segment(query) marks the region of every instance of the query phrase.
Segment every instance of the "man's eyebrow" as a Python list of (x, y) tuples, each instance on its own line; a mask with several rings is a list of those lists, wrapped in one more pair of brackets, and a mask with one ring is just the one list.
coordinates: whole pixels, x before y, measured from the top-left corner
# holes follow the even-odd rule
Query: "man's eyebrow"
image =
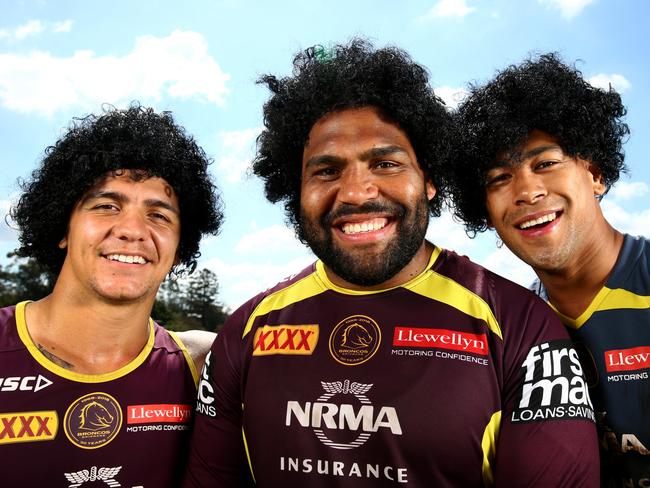
[[(383, 157), (398, 153), (408, 155), (408, 151), (402, 147), (393, 145), (389, 145), (389, 146), (375, 147), (363, 152), (359, 155), (359, 159), (366, 161)], [(314, 156), (305, 162), (306, 167), (324, 164), (341, 164), (344, 160), (344, 159), (334, 155), (320, 155), (318, 156)]]
[[(121, 203), (128, 202), (129, 200), (128, 196), (123, 193), (109, 190), (97, 190), (88, 192), (81, 200), (80, 203), (85, 203), (90, 200), (99, 199), (103, 198), (116, 201)], [(154, 198), (145, 200), (144, 203), (147, 207), (153, 207), (165, 209), (179, 215), (180, 213), (177, 207), (166, 201)]]
[(494, 162), (488, 170), (502, 168), (513, 167), (519, 165), (526, 159), (531, 158), (550, 150), (562, 150), (562, 148), (556, 144), (549, 144), (534, 148), (524, 153), (518, 151), (507, 154), (506, 157), (501, 157), (494, 161)]

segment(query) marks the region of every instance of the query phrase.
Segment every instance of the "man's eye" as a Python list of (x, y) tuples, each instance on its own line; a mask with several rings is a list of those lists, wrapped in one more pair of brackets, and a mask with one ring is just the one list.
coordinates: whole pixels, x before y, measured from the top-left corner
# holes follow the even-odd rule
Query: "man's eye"
[(385, 161), (380, 161), (375, 164), (375, 168), (380, 169), (387, 169), (392, 168), (398, 166), (397, 162), (384, 160)]
[(507, 173), (502, 173), (500, 174), (486, 177), (486, 185), (489, 186), (493, 186), (498, 185), (507, 181), (510, 177), (511, 176)]
[(156, 220), (160, 220), (165, 222), (169, 222), (171, 221), (168, 216), (162, 213), (157, 212), (153, 212), (155, 213), (150, 214), (152, 218)]
[(118, 210), (118, 208), (115, 204), (109, 203), (102, 203), (94, 206), (93, 208), (99, 210)]
[(316, 176), (329, 177), (336, 176), (339, 172), (338, 168), (334, 167), (326, 167), (318, 170), (314, 172), (315, 177)]
[(546, 160), (538, 163), (535, 167), (537, 169), (545, 169), (550, 167), (553, 166), (558, 163), (558, 161), (552, 160)]

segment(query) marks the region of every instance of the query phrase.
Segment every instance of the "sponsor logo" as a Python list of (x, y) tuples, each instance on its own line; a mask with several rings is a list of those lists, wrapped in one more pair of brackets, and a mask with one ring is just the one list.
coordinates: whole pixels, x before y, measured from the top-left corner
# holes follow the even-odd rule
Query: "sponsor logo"
[(112, 488), (123, 486), (115, 479), (122, 467), (123, 466), (113, 467), (103, 467), (99, 468), (94, 466), (89, 469), (85, 469), (78, 471), (64, 474), (67, 480), (71, 483), (67, 488), (77, 488), (88, 482), (92, 483), (99, 481), (104, 483)]
[(38, 376), (12, 377), (0, 378), (0, 391), (30, 391), (37, 392), (54, 383), (52, 381), (39, 374)]
[(524, 373), (523, 385), (512, 415), (512, 422), (525, 422), (555, 419), (576, 419), (595, 420), (593, 406), (589, 397), (587, 385), (583, 377), (583, 373), (577, 353), (568, 340), (556, 340), (537, 345), (531, 348), (522, 366)]
[(394, 331), (393, 342), (393, 346), (446, 349), (449, 350), (454, 350), (477, 354), (485, 356), (488, 355), (488, 348), (486, 334), (477, 334), (441, 329), (420, 328), (408, 327), (396, 327)]
[(64, 419), (64, 428), (66, 435), (71, 442), (78, 447), (86, 449), (93, 449), (101, 447), (112, 441), (117, 435), (122, 425), (122, 411), (117, 401), (110, 395), (100, 392), (86, 394), (74, 401), (67, 410)]
[(58, 416), (56, 411), (36, 411), (34, 412), (4, 413), (0, 415), (0, 445), (13, 443), (43, 441), (53, 440), (56, 436), (58, 429)]
[[(295, 422), (302, 427), (311, 428), (322, 443), (332, 448), (345, 450), (357, 448), (365, 443), (372, 434), (382, 429), (386, 429), (395, 435), (402, 435), (402, 431), (395, 407), (389, 406), (383, 406), (379, 408), (373, 406), (366, 394), (374, 385), (346, 381), (320, 382), (325, 393), (317, 398), (315, 402), (308, 402), (288, 401), (286, 410), (285, 425), (290, 426)], [(331, 401), (335, 396), (338, 402)]]
[(605, 351), (605, 364), (607, 372), (629, 371), (650, 368), (650, 346), (643, 346), (634, 348), (615, 350)]
[(187, 423), (191, 418), (192, 409), (190, 405), (182, 404), (152, 404), (148, 405), (127, 406), (127, 424), (153, 423)]
[(216, 410), (214, 404), (214, 390), (211, 381), (211, 358), (212, 350), (206, 356), (200, 379), (198, 386), (198, 395), (196, 407), (196, 412), (212, 417), (216, 417)]
[(354, 366), (365, 362), (372, 358), (379, 348), (381, 341), (381, 332), (376, 322), (369, 317), (361, 315), (355, 315), (346, 318), (337, 324), (330, 335), (329, 340), (329, 349), (332, 356), (337, 362), (349, 366)]
[(254, 338), (253, 356), (259, 356), (280, 354), (287, 355), (312, 355), (318, 341), (319, 331), (319, 325), (286, 325), (272, 326), (266, 325), (256, 330)]
[(324, 476), (346, 477), (354, 479), (363, 478), (373, 480), (386, 480), (401, 484), (408, 483), (408, 469), (404, 467), (377, 464), (373, 463), (361, 463), (353, 462), (349, 463), (327, 459), (322, 459), (291, 457), (280, 456), (280, 471), (295, 472)]

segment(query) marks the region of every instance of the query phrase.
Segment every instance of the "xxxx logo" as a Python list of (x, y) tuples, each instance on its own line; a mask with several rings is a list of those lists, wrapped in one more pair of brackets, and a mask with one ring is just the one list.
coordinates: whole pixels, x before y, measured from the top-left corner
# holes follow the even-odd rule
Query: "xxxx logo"
[(0, 445), (13, 443), (52, 440), (55, 438), (58, 428), (58, 417), (56, 411), (40, 411), (36, 412), (24, 412), (0, 414)]
[(254, 338), (253, 356), (273, 355), (277, 354), (292, 355), (312, 355), (318, 341), (319, 331), (319, 325), (287, 325), (271, 326), (267, 325), (256, 330)]

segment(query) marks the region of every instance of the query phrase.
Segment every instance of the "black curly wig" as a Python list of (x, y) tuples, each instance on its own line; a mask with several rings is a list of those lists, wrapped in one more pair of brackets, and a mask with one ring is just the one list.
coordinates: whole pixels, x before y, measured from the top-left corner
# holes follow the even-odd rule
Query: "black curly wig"
[(134, 169), (133, 177), (160, 177), (167, 181), (175, 191), (180, 206), (181, 232), (178, 254), (182, 271), (194, 271), (199, 255), (199, 243), (203, 234), (217, 234), (223, 218), (221, 199), (207, 172), (210, 161), (202, 150), (183, 128), (175, 124), (170, 112), (156, 113), (151, 109), (133, 103), (127, 110), (120, 110), (110, 107), (100, 116), (90, 115), (84, 118), (74, 119), (67, 133), (53, 146), (47, 148), (39, 168), (32, 173), (31, 180), (21, 184), (23, 193), (10, 215), (18, 226), (20, 243), (17, 254), (23, 257), (32, 257), (56, 274), (60, 271), (67, 252), (57, 246), (66, 233), (72, 210), (86, 191), (105, 175), (116, 174), (121, 170)]
[(508, 153), (524, 143), (529, 133), (536, 129), (555, 137), (566, 154), (572, 157), (579, 157), (597, 164), (608, 190), (626, 168), (624, 163), (623, 140), (629, 133), (628, 126), (621, 120), (627, 112), (618, 93), (610, 89), (606, 91), (592, 86), (584, 80), (580, 71), (563, 63), (556, 53), (549, 53), (530, 59), (517, 66), (513, 65), (500, 72), (493, 80), (483, 87), (470, 86), (470, 95), (459, 107), (455, 115), (458, 131), (450, 192), (453, 198), (455, 216), (463, 222), (470, 237), (487, 229), (487, 212), (485, 198), (486, 173), (493, 167), (499, 154)]
[(393, 46), (376, 50), (369, 42), (361, 39), (354, 39), (347, 45), (337, 45), (331, 48), (315, 46), (297, 54), (293, 62), (293, 76), (279, 79), (271, 75), (262, 76), (258, 82), (266, 84), (273, 94), (264, 107), (264, 129), (257, 141), (257, 154), (253, 164), (253, 172), (264, 180), (267, 199), (274, 203), (283, 200), (288, 222), (297, 228), (300, 211), (301, 173), (303, 150), (312, 126), (326, 114), (347, 109), (371, 106), (378, 108), (390, 121), (398, 125), (407, 135), (415, 151), (420, 166), (436, 187), (437, 195), (429, 202), (430, 213), (435, 216), (440, 214), (441, 198), (445, 191), (447, 166), (444, 162), (448, 153), (449, 134), (451, 129), (451, 118), (442, 102), (428, 85), (428, 75), (425, 68), (413, 62), (407, 53)]

